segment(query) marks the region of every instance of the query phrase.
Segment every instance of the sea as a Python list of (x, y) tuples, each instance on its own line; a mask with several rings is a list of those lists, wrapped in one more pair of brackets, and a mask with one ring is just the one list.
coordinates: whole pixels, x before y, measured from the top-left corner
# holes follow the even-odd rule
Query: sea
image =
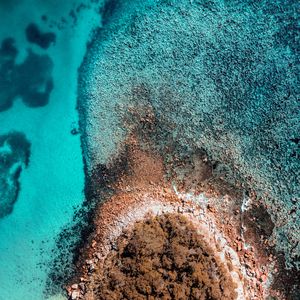
[[(77, 71), (81, 63), (93, 30), (101, 25), (101, 18), (99, 12), (99, 4), (88, 1), (32, 0), (0, 0), (0, 174), (0, 240), (0, 300), (40, 300), (48, 297), (44, 293), (51, 253), (55, 247), (55, 241), (62, 228), (72, 221), (74, 210), (84, 201), (84, 171), (76, 106), (77, 98)], [(56, 295), (57, 300), (62, 296)]]

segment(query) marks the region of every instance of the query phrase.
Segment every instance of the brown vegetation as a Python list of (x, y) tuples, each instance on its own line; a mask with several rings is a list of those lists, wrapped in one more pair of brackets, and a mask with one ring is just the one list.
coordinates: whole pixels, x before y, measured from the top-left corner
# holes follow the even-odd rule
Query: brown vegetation
[(117, 241), (115, 249), (109, 253), (104, 263), (103, 268), (98, 270), (94, 276), (94, 294), (97, 299), (109, 300), (134, 299), (223, 299), (236, 299), (235, 286), (227, 269), (219, 259), (215, 257), (212, 248), (203, 242), (194, 227), (184, 216), (177, 214), (168, 214), (150, 218), (144, 221), (137, 222), (131, 232), (124, 232)]

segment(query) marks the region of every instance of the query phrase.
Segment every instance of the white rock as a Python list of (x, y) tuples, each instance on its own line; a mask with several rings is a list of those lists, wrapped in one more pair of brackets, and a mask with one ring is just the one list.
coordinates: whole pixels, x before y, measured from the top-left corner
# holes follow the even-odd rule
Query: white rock
[(72, 300), (77, 300), (78, 299), (80, 295), (79, 291), (73, 291), (71, 296)]

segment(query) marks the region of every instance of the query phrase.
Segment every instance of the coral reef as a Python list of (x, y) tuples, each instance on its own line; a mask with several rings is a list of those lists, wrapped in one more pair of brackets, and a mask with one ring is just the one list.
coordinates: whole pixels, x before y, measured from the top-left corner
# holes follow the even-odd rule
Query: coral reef
[(0, 112), (8, 109), (13, 105), (13, 101), (19, 96), (28, 107), (39, 107), (47, 105), (53, 88), (53, 82), (52, 75), (53, 63), (50, 57), (46, 54), (42, 55), (36, 54), (31, 50), (28, 50), (28, 54), (23, 63), (19, 64), (15, 62), (18, 52), (15, 46), (14, 39), (12, 38), (7, 38), (2, 41), (0, 52)]
[(0, 219), (12, 212), (14, 203), (17, 199), (20, 188), (19, 179), (22, 169), (28, 166), (30, 154), (30, 143), (26, 138), (24, 134), (17, 132), (13, 132), (8, 134), (0, 136)]
[(26, 36), (28, 41), (37, 45), (43, 49), (48, 49), (51, 44), (55, 43), (56, 39), (56, 37), (55, 33), (51, 32), (43, 33), (41, 32), (36, 24), (32, 23), (31, 23), (27, 26), (26, 31)]

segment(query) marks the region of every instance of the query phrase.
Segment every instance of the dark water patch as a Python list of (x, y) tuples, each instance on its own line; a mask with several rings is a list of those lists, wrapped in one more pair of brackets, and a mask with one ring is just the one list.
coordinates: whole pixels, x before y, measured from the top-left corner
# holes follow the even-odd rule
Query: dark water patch
[(7, 38), (2, 41), (0, 52), (0, 112), (9, 109), (12, 105), (15, 98), (19, 96), (28, 107), (39, 107), (44, 106), (48, 103), (51, 92), (53, 88), (52, 70), (54, 65), (52, 59), (47, 55), (39, 55), (28, 49), (28, 54), (24, 62), (20, 64), (16, 64), (15, 61), (18, 51), (13, 38)]
[(2, 41), (2, 42), (0, 50), (0, 55), (4, 57), (7, 57), (13, 59), (17, 57), (18, 51), (16, 47), (15, 46), (15, 40), (12, 38), (7, 38)]
[[(48, 55), (37, 55), (30, 50), (26, 59), (23, 64), (17, 66), (16, 80), (19, 84), (19, 94), (22, 95), (24, 103), (28, 106), (32, 107), (36, 107), (43, 106), (47, 104), (49, 99), (49, 96), (53, 88), (53, 82), (51, 74), (53, 67), (53, 63)], [(33, 74), (29, 77), (28, 74)]]
[(12, 83), (15, 64), (14, 62), (18, 52), (15, 46), (15, 42), (13, 38), (7, 38), (2, 41), (0, 52), (0, 111), (8, 109), (12, 106), (12, 103), (15, 96), (14, 87)]
[(36, 24), (32, 23), (30, 23), (27, 27), (25, 33), (26, 31), (26, 37), (28, 41), (29, 42), (35, 44), (44, 49), (50, 48), (49, 47), (50, 45), (55, 43), (56, 39), (56, 34), (52, 32), (50, 32), (42, 33)]
[(42, 14), (41, 19), (43, 22), (47, 22), (48, 20), (48, 16), (47, 15), (43, 15)]
[(73, 22), (73, 26), (77, 25), (78, 21), (78, 18), (76, 14), (74, 9), (72, 9), (69, 13), (69, 15), (71, 18)]
[(30, 142), (28, 141), (23, 133), (13, 132), (8, 134), (0, 136), (0, 218), (4, 217), (12, 212), (14, 204), (16, 201), (19, 193), (20, 187), (19, 178), (21, 174), (23, 168), (28, 166), (29, 162), (30, 152)]
[(101, 6), (100, 13), (102, 17), (102, 24), (105, 25), (109, 22), (110, 22), (112, 17), (118, 8), (120, 4), (120, 1), (118, 0), (108, 0), (108, 2), (107, 0), (102, 8)]
[(13, 10), (16, 5), (20, 4), (22, 0), (0, 0), (0, 8), (4, 9), (8, 11), (9, 11)]
[(72, 123), (70, 134), (71, 133), (72, 135), (76, 135), (80, 134), (80, 128), (78, 128), (78, 124), (75, 122)]
[(69, 13), (69, 17), (70, 17), (72, 21), (71, 22), (73, 26), (76, 26), (78, 23), (78, 21), (80, 14), (83, 10), (89, 9), (92, 7), (89, 5), (84, 3), (80, 3), (78, 6), (73, 9), (71, 9)]
[(80, 132), (78, 129), (74, 128), (69, 132), (73, 135), (78, 135)]

